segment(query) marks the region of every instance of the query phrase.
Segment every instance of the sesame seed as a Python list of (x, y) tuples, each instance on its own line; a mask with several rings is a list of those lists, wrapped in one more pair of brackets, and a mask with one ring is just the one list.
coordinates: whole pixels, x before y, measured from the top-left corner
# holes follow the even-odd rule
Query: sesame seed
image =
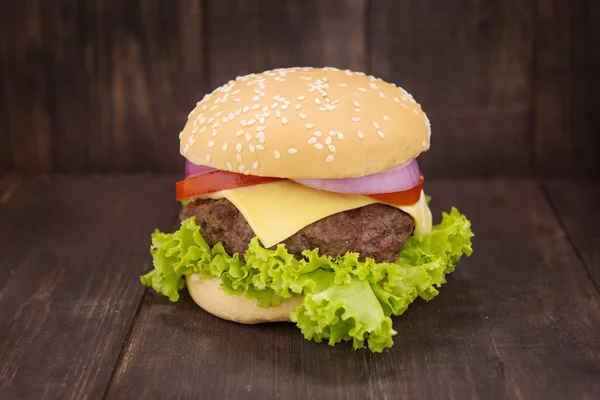
[(324, 160), (328, 163), (332, 163), (334, 160), (334, 156), (332, 155), (330, 155)]
[(343, 133), (340, 131), (338, 131), (337, 134), (337, 138), (340, 140), (342, 140), (344, 137)]
[(233, 101), (236, 102), (241, 102), (241, 99), (239, 98), (234, 98)]
[(313, 135), (318, 137), (322, 136), (322, 132), (320, 131), (316, 131), (313, 133), (315, 134)]
[(280, 118), (281, 116), (281, 112), (278, 110), (275, 115), (276, 115), (276, 118)]
[(200, 124), (204, 124), (204, 123), (206, 120), (207, 119), (203, 116), (201, 116), (198, 120), (198, 121)]
[(217, 105), (213, 105), (210, 109), (210, 111), (214, 111), (218, 106)]
[(322, 102), (321, 101), (317, 96), (314, 100), (314, 102), (318, 105), (320, 105)]
[(297, 100), (301, 101), (305, 100), (306, 97), (302, 95), (300, 96), (299, 97), (298, 95)]
[(245, 166), (242, 164), (241, 163), (238, 167), (238, 169), (241, 173), (242, 172), (245, 170)]
[(358, 101), (354, 101), (353, 104), (358, 108), (362, 107), (361, 106), (359, 102)]
[(247, 142), (251, 141), (252, 138), (250, 134), (248, 133), (245, 134), (245, 139)]
[(379, 96), (382, 98), (385, 98), (386, 96), (383, 92), (379, 92)]
[(252, 124), (256, 123), (256, 119), (252, 118), (253, 119), (248, 120), (248, 122), (247, 122), (249, 126), (254, 125)]
[(240, 136), (244, 134), (244, 131), (243, 130), (239, 130), (236, 132), (236, 136)]
[(374, 125), (375, 129), (379, 129), (380, 127), (378, 123), (377, 122), (373, 122), (373, 127)]
[(381, 139), (385, 138), (385, 137), (384, 133), (380, 130), (377, 130), (379, 131), (377, 132), (380, 138), (383, 138)]
[(255, 110), (261, 107), (260, 106), (259, 104), (255, 104), (252, 106), (251, 107), (252, 110)]
[(202, 126), (204, 127), (200, 128), (199, 133), (202, 133), (206, 130), (206, 126)]
[(389, 116), (388, 115), (384, 115), (383, 118), (383, 120), (387, 121), (388, 119), (389, 121)]
[(294, 154), (298, 153), (298, 150), (295, 148), (289, 148), (288, 151), (289, 154)]
[(232, 166), (230, 162), (227, 162), (226, 165), (227, 170), (231, 171), (232, 170)]
[(357, 136), (362, 139), (363, 137), (364, 139), (364, 136), (362, 132), (361, 131), (357, 131)]
[(288, 121), (286, 117), (285, 117), (281, 118), (282, 125), (283, 123), (284, 125), (288, 123)]
[(401, 106), (406, 109), (408, 109), (408, 107), (403, 103), (402, 102)]
[(367, 90), (366, 89), (362, 87), (358, 87), (358, 90), (362, 92), (367, 92)]
[(264, 131), (265, 130), (265, 126), (260, 125), (262, 126), (258, 126), (256, 130), (260, 132), (260, 131)]
[(234, 115), (233, 112), (230, 112), (227, 117), (230, 121), (231, 120), (234, 119)]
[(263, 146), (259, 144), (260, 145), (257, 145), (255, 146), (257, 150), (261, 151), (265, 149), (264, 148)]
[(218, 132), (217, 131), (214, 127), (212, 130), (212, 136), (216, 136)]
[(312, 129), (314, 126), (314, 124), (310, 123), (308, 123), (304, 126), (308, 129)]
[(338, 131), (332, 130), (329, 131), (329, 136), (336, 136), (337, 132)]
[(259, 101), (260, 97), (257, 95), (252, 97), (252, 101), (255, 102)]
[(314, 147), (319, 150), (322, 150), (323, 149), (323, 145), (321, 143), (318, 143), (314, 144)]
[(255, 88), (254, 93), (258, 94), (262, 92), (260, 91), (262, 90), (256, 89)]
[(223, 111), (222, 110), (218, 111), (216, 114), (215, 112), (215, 116), (217, 116), (217, 117), (223, 114)]
[(268, 112), (269, 108), (268, 106), (265, 106), (262, 108), (263, 112), (266, 112), (264, 113)]
[(331, 136), (327, 137), (325, 140), (325, 144), (330, 145), (332, 141)]
[[(198, 129), (198, 128), (197, 124), (196, 126), (194, 126), (192, 130), (192, 134), (196, 133)], [(179, 136), (180, 138), (181, 136), (181, 131)]]
[(370, 88), (374, 89), (378, 89), (378, 86), (376, 84), (372, 83), (370, 83)]
[(211, 124), (213, 122), (214, 118), (212, 117), (210, 117), (207, 122), (209, 124)]
[(335, 152), (336, 149), (334, 145), (328, 145), (328, 150), (329, 148), (330, 152)]
[(207, 143), (207, 147), (212, 148), (215, 144), (215, 142), (214, 141), (210, 141)]
[(346, 75), (351, 76), (352, 74), (352, 73), (349, 69), (345, 69), (344, 71)]
[(288, 104), (286, 103), (287, 104), (283, 104), (281, 108), (282, 110), (286, 110), (288, 108)]
[(178, 136), (180, 138), (181, 138), (183, 131), (181, 131)]
[(317, 142), (317, 138), (316, 137), (312, 137), (308, 140), (308, 144), (313, 144)]
[(280, 159), (280, 152), (277, 150), (275, 150), (274, 153), (274, 158), (276, 159)]
[(360, 118), (358, 117), (354, 117), (353, 116), (352, 121), (359, 122), (360, 120)]
[(332, 100), (331, 105), (335, 105), (335, 104), (339, 103), (339, 101), (341, 100), (337, 99), (333, 101)]
[(240, 109), (239, 109), (235, 111), (235, 116), (239, 116), (240, 115), (242, 110)]
[(400, 103), (400, 99), (398, 97), (394, 97), (394, 101), (397, 103)]
[(242, 149), (242, 145), (241, 143), (237, 143), (236, 146), (236, 151), (239, 153)]
[(252, 153), (256, 152), (255, 151), (255, 146), (251, 144), (249, 144), (249, 151)]
[(252, 165), (252, 169), (256, 170), (258, 169), (258, 165), (259, 165), (258, 161), (254, 161)]
[(227, 117), (223, 117), (222, 120), (223, 123), (225, 123), (229, 122), (229, 119)]
[(264, 117), (261, 117), (259, 118), (259, 122), (262, 126), (265, 122), (265, 118)]
[(195, 110), (194, 108), (188, 115), (187, 119), (191, 119), (190, 118), (193, 114)]
[(219, 124), (219, 122), (215, 122), (212, 126), (214, 128), (216, 128)]
[(343, 87), (347, 87), (347, 84), (343, 83), (339, 83), (338, 86)]
[(296, 104), (295, 107), (296, 110), (300, 110), (301, 108), (301, 104)]
[(272, 109), (274, 109), (278, 107), (278, 103), (273, 103), (271, 106)]
[(420, 115), (419, 111), (417, 109), (413, 109), (413, 110), (416, 115)]
[(256, 136), (261, 144), (265, 142), (265, 136), (263, 132), (258, 132), (256, 135)]
[(243, 113), (247, 113), (249, 110), (249, 106), (244, 106), (244, 108), (242, 110)]
[(243, 127), (247, 126), (247, 122), (246, 120), (242, 120), (240, 123)]
[(222, 147), (222, 150), (225, 151), (228, 149), (228, 144), (229, 143), (225, 142)]
[(242, 160), (241, 154), (237, 153), (235, 157), (238, 162), (241, 162)]
[(355, 108), (354, 111), (357, 112), (361, 112), (361, 109), (359, 108)]
[(206, 163), (209, 164), (211, 160), (211, 158), (210, 154), (206, 154), (205, 159)]

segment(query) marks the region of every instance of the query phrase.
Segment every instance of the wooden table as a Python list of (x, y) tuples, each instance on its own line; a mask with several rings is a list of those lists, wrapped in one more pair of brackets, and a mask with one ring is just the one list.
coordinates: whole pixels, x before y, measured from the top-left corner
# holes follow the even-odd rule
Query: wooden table
[(475, 255), (463, 261), (433, 302), (416, 301), (405, 314), (393, 320), (397, 332), (394, 348), (381, 354), (351, 350), (350, 345), (329, 346), (306, 341), (292, 324), (245, 326), (219, 320), (195, 306), (187, 295), (176, 305), (140, 285), (138, 276), (149, 269), (149, 233), (156, 227), (167, 231), (175, 226), (179, 206), (173, 199), (174, 177), (0, 177), (0, 399), (100, 399), (202, 398), (363, 399), (431, 398), (600, 399), (600, 182), (501, 180), (426, 182), (435, 213), (455, 205), (473, 221)]

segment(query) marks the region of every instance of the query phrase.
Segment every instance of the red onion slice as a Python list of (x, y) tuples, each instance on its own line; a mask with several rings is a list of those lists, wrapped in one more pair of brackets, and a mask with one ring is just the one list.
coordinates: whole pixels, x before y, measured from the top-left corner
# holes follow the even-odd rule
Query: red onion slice
[(210, 172), (215, 171), (215, 170), (216, 169), (205, 166), (199, 165), (194, 164), (187, 160), (186, 159), (185, 170), (185, 177), (187, 178), (191, 176), (200, 175)]
[(317, 189), (340, 193), (365, 194), (375, 194), (396, 192), (407, 190), (415, 186), (419, 183), (420, 175), (418, 164), (415, 158), (407, 163), (384, 172), (357, 178), (333, 179), (293, 179), (299, 183)]

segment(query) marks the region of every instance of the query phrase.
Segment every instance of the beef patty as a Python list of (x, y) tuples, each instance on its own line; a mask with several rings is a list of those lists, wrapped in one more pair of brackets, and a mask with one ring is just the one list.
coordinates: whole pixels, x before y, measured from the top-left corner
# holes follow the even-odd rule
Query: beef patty
[[(359, 252), (361, 260), (372, 258), (378, 262), (390, 262), (395, 261), (403, 245), (414, 229), (414, 222), (412, 217), (397, 208), (381, 204), (373, 204), (367, 206), (335, 214), (310, 224), (283, 242), (290, 253), (301, 259), (302, 250), (319, 248), (319, 255), (334, 256), (348, 252)], [(186, 204), (179, 215), (182, 221), (194, 215), (204, 238), (211, 247), (220, 241), (229, 255), (238, 252), (242, 257), (255, 234), (251, 227), (236, 207), (226, 199), (202, 199)]]

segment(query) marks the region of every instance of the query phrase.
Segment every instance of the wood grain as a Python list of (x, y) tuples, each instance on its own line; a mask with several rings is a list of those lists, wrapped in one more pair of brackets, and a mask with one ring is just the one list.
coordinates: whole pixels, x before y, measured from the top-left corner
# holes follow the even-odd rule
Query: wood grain
[(432, 148), (420, 158), (420, 164), (427, 175), (431, 177), (485, 176), (492, 175), (501, 170), (503, 175), (524, 176), (530, 174), (530, 159), (531, 73), (532, 69), (534, 9), (533, 2), (516, 0), (494, 2), (474, 0), (455, 2), (441, 0), (409, 1), (373, 0), (371, 12), (370, 59), (372, 73), (406, 88), (422, 104), (432, 123)]
[(177, 212), (172, 193), (173, 178), (122, 177), (109, 179), (99, 178), (28, 178), (9, 202), (0, 206), (0, 399), (77, 399), (102, 397), (144, 291), (137, 278), (148, 266), (149, 233), (156, 227), (168, 228)]
[(546, 182), (544, 186), (565, 229), (570, 239), (571, 244), (575, 247), (596, 287), (600, 292), (600, 180), (569, 180), (555, 180)]
[(48, 27), (45, 18), (46, 6), (40, 0), (26, 0), (22, 1), (0, 1), (0, 171), (9, 172), (16, 171), (25, 173), (50, 171), (54, 166), (52, 150), (55, 134), (50, 107), (50, 99), (53, 91), (46, 66), (51, 46), (47, 36)]
[[(183, 161), (178, 152), (178, 134), (185, 122), (188, 113), (206, 90), (202, 54), (202, 17), (201, 0), (187, 0), (169, 3), (157, 0), (120, 2), (115, 0), (83, 1), (66, 0), (50, 4), (40, 0), (28, 0), (23, 2), (3, 2), (9, 14), (1, 17), (9, 23), (4, 25), (0, 53), (4, 101), (7, 106), (0, 118), (4, 123), (0, 128), (10, 133), (9, 148), (14, 150), (0, 166), (24, 172), (56, 171), (65, 172), (128, 172), (132, 171), (181, 172)], [(24, 23), (26, 34), (17, 34)]]
[(301, 66), (333, 66), (358, 70), (365, 70), (365, 30), (364, 15), (367, 0), (333, 0), (329, 1), (307, 0), (256, 1), (252, 0), (215, 0), (207, 2), (207, 23), (208, 41), (207, 46), (211, 87), (215, 87), (223, 84), (239, 75), (280, 67)]
[(595, 106), (600, 103), (600, 82), (597, 78), (597, 73), (600, 69), (600, 52), (591, 50), (600, 47), (600, 3), (590, 0), (577, 1), (559, 0), (539, 0), (537, 4), (536, 62), (533, 85), (535, 89), (534, 130), (535, 163), (538, 174), (544, 176), (571, 176), (575, 174), (591, 176), (600, 176), (600, 139), (598, 132), (600, 117)]
[(600, 394), (600, 298), (536, 183), (524, 181), (463, 182), (427, 183), (427, 191), (433, 195), (435, 212), (456, 205), (471, 218), (475, 232), (475, 256), (463, 261), (440, 295), (430, 303), (416, 301), (403, 316), (394, 319), (398, 332), (393, 349), (380, 354), (351, 350), (349, 345), (332, 347), (303, 340), (293, 324), (244, 326), (217, 319), (197, 307), (187, 295), (174, 304), (150, 291), (146, 294), (131, 335), (107, 393), (107, 399), (147, 398), (356, 399), (515, 398), (538, 399), (597, 398)]

